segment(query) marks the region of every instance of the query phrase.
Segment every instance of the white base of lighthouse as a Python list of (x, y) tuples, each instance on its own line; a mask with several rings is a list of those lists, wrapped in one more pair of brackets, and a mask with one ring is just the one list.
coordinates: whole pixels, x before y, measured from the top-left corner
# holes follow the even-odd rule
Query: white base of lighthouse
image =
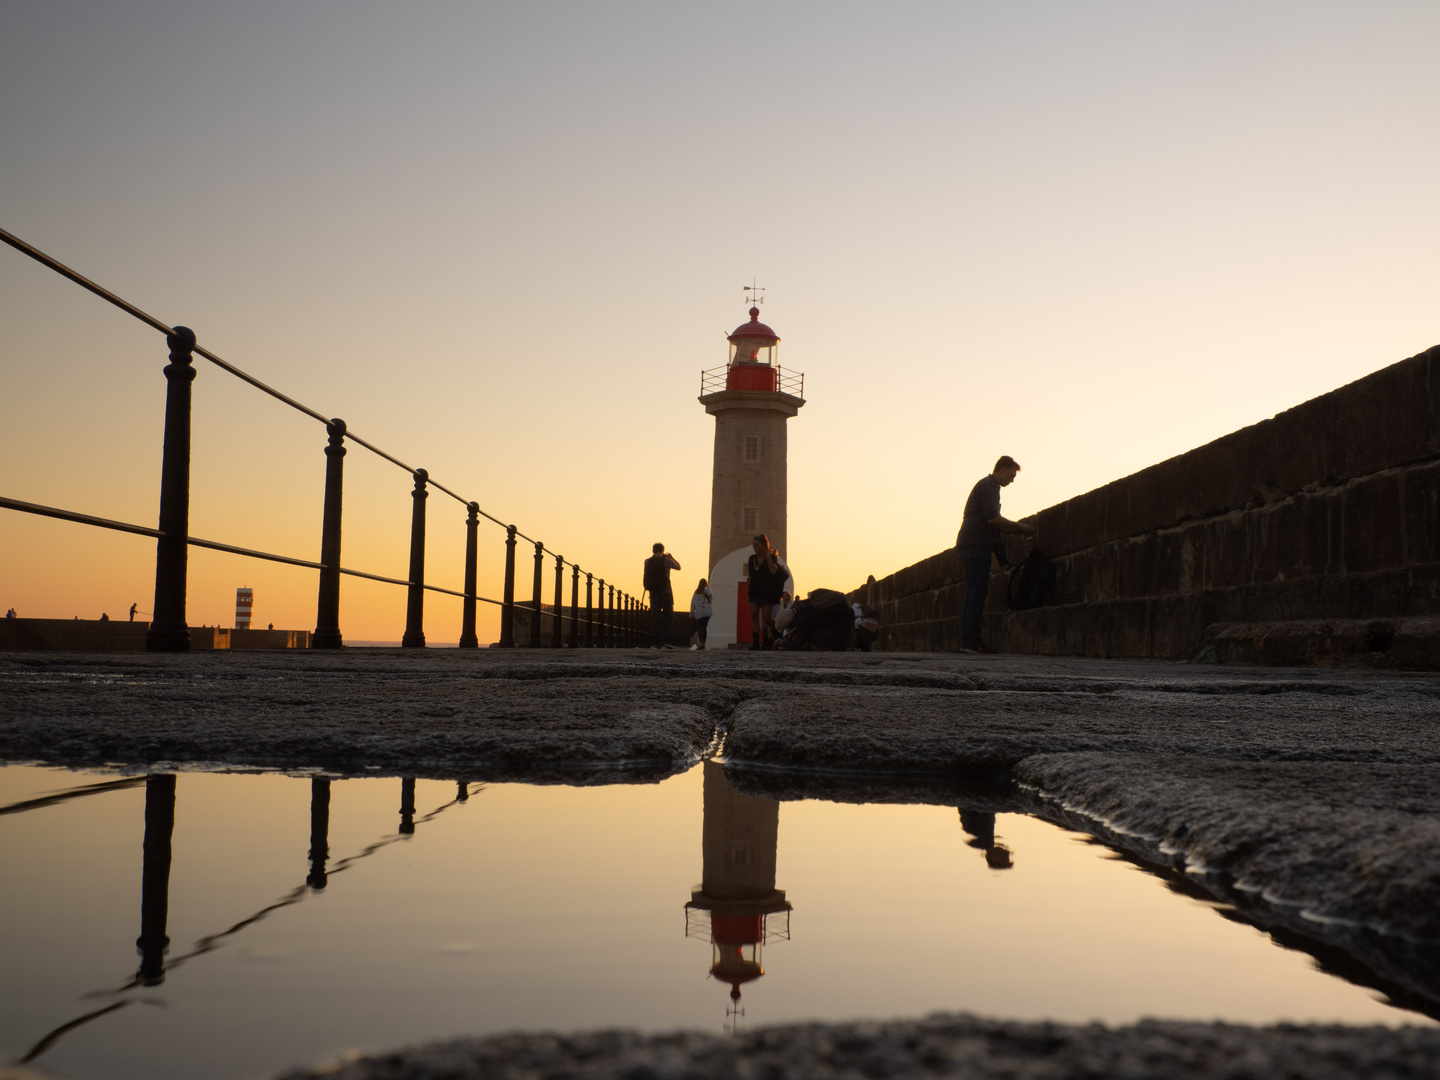
[[(749, 557), (753, 554), (753, 548), (748, 546), (736, 550), (727, 555), (711, 568), (708, 579), (712, 594), (712, 617), (707, 629), (707, 648), (726, 648), (735, 643), (748, 643), (750, 639), (748, 604), (742, 605), (739, 599), (742, 585), (746, 583), (746, 570)], [(784, 587), (792, 596), (796, 595), (794, 582), (791, 576)]]

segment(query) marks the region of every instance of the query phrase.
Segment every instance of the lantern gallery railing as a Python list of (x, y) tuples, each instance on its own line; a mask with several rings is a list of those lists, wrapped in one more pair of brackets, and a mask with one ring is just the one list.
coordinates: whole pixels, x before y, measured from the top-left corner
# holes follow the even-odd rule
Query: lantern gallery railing
[(701, 397), (727, 390), (754, 390), (780, 392), (804, 400), (804, 374), (778, 366), (772, 368), (763, 364), (733, 364), (701, 371)]
[[(169, 352), (159, 522), (155, 529), (0, 496), (0, 508), (153, 537), (157, 540), (155, 601), (145, 643), (148, 651), (189, 651), (190, 635), (186, 619), (188, 547), (195, 546), (318, 570), (319, 582), (316, 625), (311, 648), (336, 648), (342, 645), (339, 610), (342, 574), (408, 587), (404, 647), (424, 647), (424, 594), (429, 590), (463, 599), (461, 648), (477, 648), (476, 602), (501, 606), (500, 647), (542, 647), (543, 579), (547, 557), (555, 560), (549, 647), (625, 647), (643, 641), (647, 610), (641, 599), (588, 572), (430, 477), (426, 469), (414, 467), (349, 431), (344, 420), (328, 417), (253, 377), (197, 344), (193, 330), (168, 325), (0, 228), (0, 240), (166, 335)], [(191, 401), (195, 355), (325, 425), (328, 436), (320, 559), (315, 561), (243, 548), (189, 536)], [(405, 579), (371, 573), (341, 566), (343, 467), (347, 441), (368, 450), (413, 476), (409, 573)], [(425, 583), (426, 504), (431, 487), (466, 506), (466, 548), (463, 591)], [(477, 594), (478, 528), (481, 517), (505, 530), (504, 596), (500, 601)], [(515, 548), (521, 539), (533, 545), (534, 570), (529, 604), (515, 601)], [(530, 611), (527, 642), (515, 641), (515, 610)], [(565, 567), (570, 567), (570, 612), (563, 612)], [(579, 606), (580, 575), (585, 577), (585, 606)]]

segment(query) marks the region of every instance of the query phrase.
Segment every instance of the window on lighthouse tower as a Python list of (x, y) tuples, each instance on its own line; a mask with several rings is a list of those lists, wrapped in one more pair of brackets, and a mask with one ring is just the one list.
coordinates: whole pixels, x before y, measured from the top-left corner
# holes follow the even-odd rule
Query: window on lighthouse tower
[(759, 461), (759, 440), (758, 436), (746, 436), (744, 442), (744, 461)]
[(758, 508), (754, 506), (745, 506), (743, 516), (744, 523), (742, 528), (747, 532), (753, 533), (759, 531), (758, 514)]

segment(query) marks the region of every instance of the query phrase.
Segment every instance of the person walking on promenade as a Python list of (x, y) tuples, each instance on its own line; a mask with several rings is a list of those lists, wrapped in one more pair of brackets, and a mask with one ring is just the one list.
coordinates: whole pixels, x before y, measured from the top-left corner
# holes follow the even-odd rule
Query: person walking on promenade
[(658, 542), (652, 546), (652, 557), (644, 561), (643, 585), (650, 595), (652, 618), (653, 648), (659, 649), (669, 647), (673, 609), (673, 596), (669, 576), (671, 570), (680, 570), (681, 566), (673, 556), (665, 552), (664, 545)]
[(692, 650), (704, 650), (706, 646), (708, 623), (713, 614), (713, 596), (705, 579), (701, 578), (690, 602), (690, 613), (695, 624), (698, 644), (691, 646)]
[(751, 616), (752, 636), (751, 650), (772, 648), (776, 630), (773, 614), (775, 606), (780, 604), (785, 584), (789, 576), (788, 569), (780, 559), (779, 553), (772, 547), (766, 535), (760, 534), (753, 538), (752, 545), (754, 552), (747, 561), (747, 597)]
[(976, 483), (966, 502), (956, 544), (963, 562), (966, 588), (961, 625), (963, 651), (989, 654), (995, 651), (983, 643), (982, 636), (982, 617), (988, 593), (992, 554), (1002, 548), (1001, 534), (1007, 532), (1033, 536), (1036, 530), (1031, 526), (1009, 520), (1001, 515), (1000, 489), (1011, 484), (1022, 467), (1011, 457), (1006, 455), (999, 457), (991, 474)]

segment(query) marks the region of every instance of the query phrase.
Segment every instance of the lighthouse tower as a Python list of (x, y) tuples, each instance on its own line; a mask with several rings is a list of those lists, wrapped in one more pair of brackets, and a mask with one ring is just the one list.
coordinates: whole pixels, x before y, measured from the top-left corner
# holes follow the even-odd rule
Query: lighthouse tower
[(766, 942), (790, 939), (790, 905), (783, 890), (775, 888), (778, 850), (779, 801), (745, 794), (732, 787), (719, 761), (707, 760), (703, 766), (702, 883), (694, 888), (686, 906), (686, 936), (711, 939), (711, 977), (730, 986), (727, 1016), (733, 1021), (741, 1014), (742, 987), (764, 976), (763, 949)]
[(729, 335), (729, 361), (725, 367), (703, 371), (700, 402), (715, 419), (715, 431), (708, 577), (714, 597), (714, 614), (707, 635), (714, 648), (750, 640), (749, 616), (745, 600), (745, 570), (754, 535), (765, 534), (784, 559), (787, 554), (787, 422), (803, 405), (803, 374), (782, 370), (777, 363), (779, 336), (759, 319), (759, 307), (749, 308), (750, 319)]

